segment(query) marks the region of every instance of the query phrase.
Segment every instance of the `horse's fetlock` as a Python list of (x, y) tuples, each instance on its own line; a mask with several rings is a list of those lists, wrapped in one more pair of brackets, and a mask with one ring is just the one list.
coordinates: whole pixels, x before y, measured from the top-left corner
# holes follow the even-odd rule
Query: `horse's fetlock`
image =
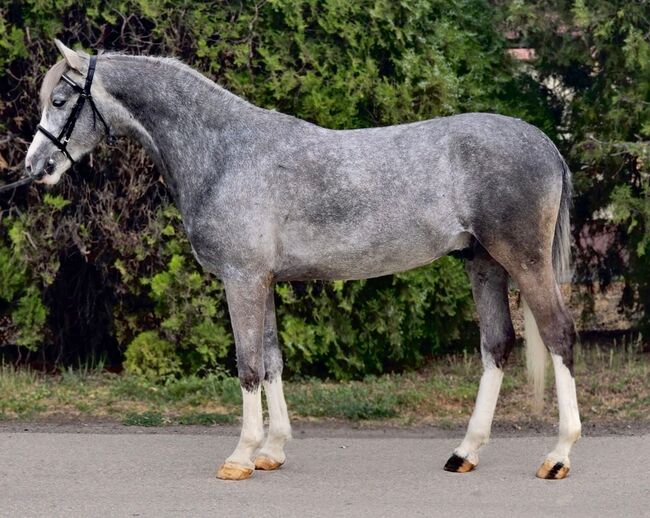
[(261, 446), (264, 440), (264, 434), (263, 429), (250, 429), (248, 430), (242, 431), (242, 434), (240, 438), (240, 444), (247, 449), (255, 450)]
[(562, 436), (568, 440), (572, 442), (576, 442), (581, 436), (581, 425), (579, 422), (577, 425), (573, 425), (569, 427), (565, 427), (567, 428), (561, 432)]
[(287, 440), (291, 439), (292, 433), (290, 424), (282, 425), (270, 426), (269, 431), (269, 435), (273, 435), (274, 437), (282, 439)]
[(488, 433), (478, 433), (473, 436), (473, 438), (478, 446), (479, 447), (485, 445), (489, 442), (490, 438), (490, 434)]
[(251, 445), (252, 445), (256, 448), (260, 446), (263, 442), (264, 438), (264, 435), (263, 430), (252, 432), (248, 438), (248, 439)]

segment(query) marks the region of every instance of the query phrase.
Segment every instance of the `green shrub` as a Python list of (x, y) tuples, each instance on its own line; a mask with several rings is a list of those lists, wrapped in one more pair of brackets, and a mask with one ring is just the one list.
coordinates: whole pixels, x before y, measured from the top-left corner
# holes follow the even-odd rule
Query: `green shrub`
[(472, 304), (468, 281), (460, 261), (447, 257), (421, 268), (391, 276), (354, 282), (317, 283), (296, 285), (280, 284), (276, 289), (280, 302), (278, 306), (280, 339), (283, 344), (287, 367), (291, 372), (318, 375), (329, 375), (340, 379), (378, 373), (388, 370), (417, 366), (424, 356), (439, 352), (443, 346), (460, 337), (460, 330), (471, 318)]
[(36, 350), (43, 340), (43, 330), (47, 315), (47, 310), (42, 301), (39, 291), (35, 288), (30, 286), (21, 297), (17, 300), (17, 306), (11, 314), (13, 323), (17, 327), (16, 344), (32, 350)]
[(9, 241), (6, 245), (0, 242), (0, 307), (10, 318), (5, 324), (4, 334), (6, 341), (26, 348), (31, 351), (37, 350), (44, 340), (46, 328), (47, 309), (43, 303), (41, 293), (37, 281), (28, 274), (28, 265), (21, 253), (21, 244), (25, 238), (23, 234), (23, 227), (18, 222), (7, 219), (5, 223), (8, 229)]
[(163, 379), (168, 377), (177, 375), (182, 373), (181, 364), (181, 360), (177, 353), (175, 345), (164, 339), (160, 338), (156, 332), (152, 331), (146, 331), (137, 335), (129, 345), (125, 353), (124, 367), (128, 372), (139, 375), (151, 380)]
[[(143, 315), (142, 308), (137, 308), (137, 313), (117, 314), (117, 320), (123, 320), (120, 330), (122, 337), (136, 335), (136, 339), (130, 342), (126, 350), (127, 364), (135, 373), (136, 360), (129, 362), (132, 349), (142, 347), (136, 340), (145, 334), (149, 339), (154, 333), (157, 340), (161, 340), (173, 347), (175, 369), (157, 375), (162, 377), (183, 374), (200, 374), (216, 371), (233, 350), (233, 340), (229, 327), (223, 286), (220, 281), (200, 269), (191, 254), (189, 244), (182, 230), (180, 216), (175, 208), (169, 206), (159, 212), (154, 224), (162, 237), (157, 252), (164, 269), (150, 276), (135, 280), (137, 293), (143, 293), (152, 303)], [(124, 266), (118, 263), (117, 267), (124, 276), (129, 275)], [(156, 331), (140, 332), (143, 327), (152, 325)]]
[(535, 48), (538, 56), (534, 64), (539, 80), (553, 82), (562, 86), (547, 94), (550, 102), (561, 100), (565, 113), (563, 120), (565, 130), (559, 143), (572, 169), (576, 195), (574, 200), (573, 223), (578, 233), (586, 228), (617, 238), (603, 254), (602, 246), (585, 245), (578, 249), (577, 266), (584, 279), (598, 281), (602, 289), (618, 276), (625, 284), (621, 306), (634, 318), (640, 317), (640, 325), (646, 336), (650, 335), (650, 40), (650, 22), (647, 2), (577, 0), (558, 2), (509, 2), (507, 6), (509, 28), (516, 31), (527, 45)]

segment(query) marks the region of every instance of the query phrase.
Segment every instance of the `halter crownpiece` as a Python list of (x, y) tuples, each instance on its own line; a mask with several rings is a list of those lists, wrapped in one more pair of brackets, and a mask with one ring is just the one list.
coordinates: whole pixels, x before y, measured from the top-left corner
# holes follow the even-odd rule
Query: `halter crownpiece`
[[(41, 125), (37, 125), (37, 130), (43, 133), (59, 150), (63, 154), (69, 159), (72, 165), (77, 164), (67, 149), (67, 145), (69, 141), (81, 111), (86, 101), (88, 101), (92, 109), (93, 117), (93, 128), (95, 128), (97, 117), (103, 125), (105, 130), (107, 143), (111, 145), (115, 143), (115, 138), (111, 132), (109, 127), (104, 118), (97, 108), (91, 94), (91, 88), (96, 66), (97, 59), (97, 55), (90, 56), (87, 77), (83, 88), (65, 74), (62, 74), (62, 79), (72, 87), (79, 95), (76, 103), (61, 131), (57, 137), (51, 133)], [(0, 193), (11, 190), (40, 178), (45, 174), (44, 170), (36, 175), (29, 175), (9, 184), (0, 187)], [(53, 164), (53, 160), (51, 157), (48, 164)]]

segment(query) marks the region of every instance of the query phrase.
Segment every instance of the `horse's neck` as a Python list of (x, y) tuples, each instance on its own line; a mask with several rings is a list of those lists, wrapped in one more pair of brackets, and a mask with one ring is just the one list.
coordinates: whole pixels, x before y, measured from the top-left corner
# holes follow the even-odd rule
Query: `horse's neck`
[(223, 137), (232, 127), (233, 123), (238, 123), (256, 108), (216, 85), (196, 72), (174, 60), (128, 56), (114, 55), (106, 57), (102, 69), (102, 82), (107, 92), (119, 101), (120, 106), (115, 111), (114, 123), (118, 133), (133, 136), (145, 147), (161, 171), (173, 191), (178, 191), (188, 181), (195, 183), (201, 179), (196, 177), (209, 170), (214, 172), (214, 155), (223, 153), (229, 139)]

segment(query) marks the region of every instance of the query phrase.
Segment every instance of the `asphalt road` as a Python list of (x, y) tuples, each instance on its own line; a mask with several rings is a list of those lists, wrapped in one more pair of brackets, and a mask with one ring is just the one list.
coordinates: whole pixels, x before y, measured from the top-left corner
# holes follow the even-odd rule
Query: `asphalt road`
[(224, 482), (214, 478), (215, 469), (237, 442), (231, 430), (221, 434), (117, 433), (68, 433), (0, 432), (0, 516), (44, 516), (179, 517), (202, 516), (327, 517), (440, 516), (504, 517), (650, 516), (650, 435), (585, 437), (575, 446), (570, 477), (562, 481), (541, 481), (533, 476), (540, 460), (553, 444), (553, 437), (496, 437), (484, 451), (477, 471), (467, 474), (451, 474), (441, 469), (458, 439), (428, 437), (424, 434), (382, 437), (349, 432), (341, 436), (319, 433), (316, 427), (288, 444), (288, 463), (277, 472), (256, 472), (251, 479), (241, 482)]

